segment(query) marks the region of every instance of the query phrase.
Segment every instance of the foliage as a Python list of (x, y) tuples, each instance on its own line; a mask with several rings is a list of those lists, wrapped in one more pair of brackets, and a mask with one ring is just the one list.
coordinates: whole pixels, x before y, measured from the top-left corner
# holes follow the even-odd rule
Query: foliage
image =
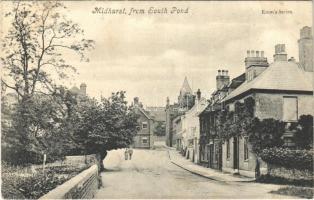
[[(47, 154), (47, 161), (51, 162), (57, 159), (62, 159), (66, 152), (64, 146), (68, 146), (72, 144), (66, 128), (69, 124), (68, 119), (68, 113), (69, 111), (66, 106), (67, 98), (60, 97), (60, 92), (53, 95), (35, 95), (24, 104), (18, 104), (13, 107), (13, 111), (7, 119), (11, 122), (12, 126), (8, 127), (3, 127), (2, 130), (8, 134), (2, 135), (2, 155), (4, 160), (13, 164), (41, 163), (43, 158), (43, 153)], [(21, 127), (21, 124), (25, 124), (25, 120), (28, 127)], [(24, 130), (28, 130), (30, 134), (25, 134)], [(29, 116), (25, 119), (22, 117), (26, 115)]]
[(285, 127), (283, 122), (278, 120), (272, 119), (265, 119), (261, 121), (255, 117), (250, 126), (249, 139), (249, 140), (252, 145), (253, 149), (252, 149), (255, 153), (259, 154), (263, 149), (268, 148), (275, 147), (279, 147), (283, 145), (283, 141), (282, 136), (285, 130)]
[(304, 149), (310, 149), (313, 144), (313, 116), (309, 115), (301, 115), (299, 119), (297, 125), (298, 123), (297, 129), (296, 127), (296, 132), (294, 136), (293, 140), (295, 143), (297, 148)]
[(292, 150), (284, 148), (267, 148), (263, 150), (262, 150), (260, 154), (261, 158), (266, 162), (273, 165), (282, 166), (288, 169), (292, 169), (307, 170), (313, 171), (313, 151), (305, 150)]
[(296, 179), (289, 179), (282, 177), (274, 176), (267, 174), (263, 174), (265, 175), (261, 175), (256, 181), (258, 182), (265, 183), (277, 184), (284, 185), (290, 185), (306, 187), (313, 187), (314, 185), (313, 181), (312, 180)]
[(4, 197), (10, 199), (14, 196), (19, 196), (23, 195), (23, 198), (32, 199), (36, 199), (47, 193), (51, 190), (55, 188), (56, 186), (60, 185), (88, 167), (88, 166), (77, 167), (71, 166), (64, 166), (50, 167), (45, 169), (45, 176), (39, 168), (37, 172), (31, 174), (27, 173), (21, 173), (21, 171), (26, 171), (19, 167), (15, 167), (2, 163), (2, 193)]
[[(75, 68), (64, 59), (65, 55), (69, 56), (71, 52), (79, 55), (82, 60), (88, 61), (84, 54), (94, 46), (94, 41), (83, 39), (83, 30), (75, 23), (60, 14), (60, 10), (66, 8), (59, 2), (15, 2), (12, 10), (5, 15), (11, 22), (8, 32), (5, 36), (1, 38), (1, 45), (3, 52), (1, 59), (2, 69), (1, 88), (3, 92), (7, 88), (14, 90), (17, 95), (18, 103), (14, 109), (14, 113), (10, 113), (9, 121), (12, 121), (12, 126), (8, 126), (3, 129), (5, 133), (2, 137), (2, 154), (7, 161), (15, 164), (36, 163), (40, 162), (44, 152), (54, 156), (62, 153), (61, 147), (70, 141), (64, 133), (65, 127), (71, 126), (65, 121), (69, 112), (66, 102), (63, 101), (65, 92), (62, 88), (57, 87), (56, 78), (62, 79), (67, 78), (67, 72), (75, 72)], [(59, 139), (64, 137), (64, 141)], [(48, 159), (54, 158), (49, 156)]]
[(247, 97), (243, 103), (239, 102), (235, 102), (235, 107), (234, 111), (224, 110), (219, 111), (216, 115), (216, 130), (219, 136), (224, 140), (226, 140), (232, 137), (244, 136), (248, 136), (249, 140), (253, 147), (253, 152), (258, 153), (263, 149), (269, 147), (280, 146), (283, 144), (283, 140), (281, 138), (284, 132), (284, 123), (278, 120), (272, 119), (268, 119), (260, 120), (254, 116), (254, 110), (255, 102), (252, 97)]
[(128, 107), (125, 98), (125, 91), (119, 91), (121, 92), (112, 93), (111, 97), (102, 99), (100, 104), (99, 102), (93, 100), (86, 104), (81, 108), (80, 115), (76, 120), (76, 125), (73, 136), (75, 141), (82, 146), (85, 153), (92, 154), (99, 154), (101, 161), (106, 155), (107, 150), (128, 147), (133, 142), (133, 138), (136, 132), (138, 115), (136, 115), (132, 107)]
[(32, 96), (37, 92), (36, 88), (40, 87), (50, 93), (54, 91), (55, 85), (51, 75), (56, 75), (62, 79), (67, 77), (67, 70), (75, 71), (75, 68), (64, 60), (65, 55), (71, 53), (77, 53), (81, 58), (81, 60), (86, 60), (85, 53), (93, 47), (93, 41), (84, 39), (83, 37), (83, 30), (75, 23), (60, 14), (60, 10), (66, 8), (59, 2), (51, 2), (16, 2), (12, 11), (6, 13), (6, 17), (11, 21), (11, 26), (6, 36), (2, 38), (1, 44), (4, 55), (1, 58), (3, 73), (2, 84), (9, 88), (13, 89), (24, 100)]
[(296, 187), (290, 186), (288, 187), (280, 188), (276, 191), (271, 191), (271, 193), (283, 195), (294, 196), (301, 197), (302, 199), (306, 198), (309, 199), (313, 199), (314, 194), (314, 190), (313, 188), (303, 187)]
[(158, 136), (164, 136), (166, 134), (166, 130), (165, 123), (166, 122), (158, 121), (155, 123), (155, 127), (154, 134)]

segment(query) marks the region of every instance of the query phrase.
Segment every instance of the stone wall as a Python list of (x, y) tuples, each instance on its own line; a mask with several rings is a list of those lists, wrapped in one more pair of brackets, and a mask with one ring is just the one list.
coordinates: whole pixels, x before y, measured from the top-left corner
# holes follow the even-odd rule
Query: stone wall
[(97, 162), (96, 154), (90, 154), (92, 155), (75, 156), (66, 156), (65, 160), (63, 162), (64, 165), (73, 165), (71, 166), (79, 165), (91, 164), (90, 163), (96, 164)]
[(97, 165), (92, 165), (89, 169), (85, 170), (76, 176), (59, 186), (40, 198), (41, 199), (90, 199), (94, 197), (95, 192), (98, 188), (99, 181), (98, 174), (98, 169)]
[(308, 180), (313, 180), (314, 178), (313, 173), (307, 170), (288, 169), (284, 168), (284, 167), (268, 164), (267, 168), (268, 174), (275, 177), (279, 177), (288, 179), (297, 180), (303, 180), (301, 179)]

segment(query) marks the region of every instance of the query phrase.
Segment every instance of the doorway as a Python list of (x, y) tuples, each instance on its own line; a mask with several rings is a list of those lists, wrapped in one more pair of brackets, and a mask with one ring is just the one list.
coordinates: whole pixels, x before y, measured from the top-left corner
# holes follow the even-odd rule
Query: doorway
[(233, 140), (233, 167), (236, 172), (238, 172), (239, 168), (239, 142), (238, 137), (234, 137)]

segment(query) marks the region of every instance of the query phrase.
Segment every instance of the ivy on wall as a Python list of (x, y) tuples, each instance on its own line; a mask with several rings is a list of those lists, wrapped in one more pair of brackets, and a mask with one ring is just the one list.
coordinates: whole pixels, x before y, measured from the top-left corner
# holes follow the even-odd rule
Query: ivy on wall
[(285, 130), (284, 123), (281, 121), (273, 119), (268, 119), (260, 120), (254, 116), (255, 100), (251, 97), (247, 97), (243, 103), (239, 102), (235, 102), (235, 107), (234, 111), (230, 111), (227, 109), (218, 112), (215, 119), (216, 123), (216, 130), (218, 135), (220, 136), (222, 140), (227, 140), (232, 137), (247, 136), (253, 148), (252, 150), (256, 153), (260, 153), (261, 150), (269, 147), (282, 146), (283, 142), (281, 138)]

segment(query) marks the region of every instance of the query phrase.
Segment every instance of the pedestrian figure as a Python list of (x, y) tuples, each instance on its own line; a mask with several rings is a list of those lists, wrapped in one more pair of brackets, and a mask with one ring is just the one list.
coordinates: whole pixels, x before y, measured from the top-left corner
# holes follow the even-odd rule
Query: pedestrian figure
[(124, 153), (125, 155), (125, 160), (128, 160), (128, 157), (129, 153), (128, 148), (126, 148)]
[(129, 156), (130, 160), (132, 159), (133, 149), (131, 148), (127, 151), (129, 152)]

